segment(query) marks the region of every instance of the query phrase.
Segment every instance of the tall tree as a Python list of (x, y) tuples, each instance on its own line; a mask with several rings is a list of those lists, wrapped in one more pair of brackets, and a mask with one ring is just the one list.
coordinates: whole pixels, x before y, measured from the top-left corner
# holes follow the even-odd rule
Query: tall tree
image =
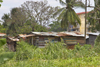
[(4, 14), (2, 17), (3, 22), (3, 26), (6, 27), (7, 27), (7, 23), (9, 22), (8, 19), (10, 19), (10, 15), (8, 14)]
[[(73, 8), (76, 7), (80, 7), (78, 6), (84, 7), (84, 3), (83, 5), (82, 1), (76, 0), (65, 0), (65, 2), (61, 0), (59, 0), (59, 1), (61, 5), (63, 5), (67, 6), (60, 9), (55, 13), (54, 12), (54, 17), (58, 15), (59, 15), (58, 20), (61, 20), (61, 27), (63, 28), (68, 27), (68, 29), (70, 25), (78, 26), (77, 25), (77, 23), (81, 24), (80, 18), (78, 16), (75, 12)], [(70, 31), (69, 28), (68, 31)]]
[(31, 21), (35, 19), (36, 22), (42, 26), (46, 26), (50, 24), (51, 20), (52, 18), (53, 20), (52, 16), (55, 11), (57, 11), (57, 8), (56, 8), (49, 6), (47, 1), (39, 1), (41, 2), (37, 1), (36, 2), (34, 1), (27, 1), (23, 4), (21, 5), (23, 6), (21, 6), (26, 13), (27, 15), (31, 20)]

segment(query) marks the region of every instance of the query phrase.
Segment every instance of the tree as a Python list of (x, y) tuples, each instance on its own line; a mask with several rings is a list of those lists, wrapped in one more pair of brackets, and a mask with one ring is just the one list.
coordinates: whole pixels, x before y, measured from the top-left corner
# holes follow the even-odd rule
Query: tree
[(7, 30), (3, 27), (4, 26), (0, 24), (0, 33), (5, 33), (6, 31)]
[(10, 14), (9, 12), (9, 16), (8, 14), (4, 14), (4, 16), (2, 18), (4, 22), (3, 21), (3, 25), (7, 30), (7, 32), (6, 32), (8, 36), (16, 36), (18, 34), (26, 34), (31, 32), (32, 31), (44, 31), (48, 30), (44, 27), (40, 25), (33, 20), (30, 19), (28, 15), (27, 17), (27, 13), (25, 13), (25, 10), (24, 12), (22, 8), (15, 7), (17, 8), (12, 8)]
[(33, 1), (26, 1), (25, 3), (21, 5), (21, 9), (22, 7), (23, 9), (31, 21), (31, 23), (33, 19), (34, 20), (39, 24), (42, 26), (48, 26), (50, 23), (52, 18), (53, 20), (53, 17), (52, 16), (55, 11), (57, 11), (57, 6), (56, 8), (49, 6), (47, 1), (39, 1), (41, 2), (35, 1), (37, 2)]
[[(65, 2), (61, 0), (59, 0), (59, 1), (61, 5), (63, 5), (67, 6), (60, 9), (55, 13), (54, 12), (54, 17), (58, 15), (59, 15), (58, 20), (61, 20), (61, 27), (63, 28), (68, 27), (68, 29), (70, 25), (78, 26), (77, 25), (77, 23), (81, 24), (80, 18), (78, 16), (75, 12), (73, 8), (74, 7), (80, 7), (78, 6), (84, 7), (84, 5), (81, 1), (75, 0), (65, 0)], [(70, 31), (69, 28), (68, 31)]]
[(6, 27), (7, 27), (8, 19), (10, 19), (10, 15), (8, 14), (4, 14), (2, 17), (3, 22), (3, 26)]
[(66, 28), (62, 29), (61, 27), (61, 23), (57, 21), (54, 21), (53, 23), (49, 25), (50, 27), (49, 31), (53, 31), (57, 32), (66, 31)]
[(90, 28), (92, 32), (100, 31), (100, 0), (94, 0), (95, 4), (94, 10), (93, 10), (88, 13), (88, 21), (90, 25)]

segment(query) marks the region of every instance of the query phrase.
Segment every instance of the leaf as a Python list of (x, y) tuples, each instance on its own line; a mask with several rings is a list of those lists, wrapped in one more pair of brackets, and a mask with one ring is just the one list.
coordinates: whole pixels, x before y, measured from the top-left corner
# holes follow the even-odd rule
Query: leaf
[(61, 0), (59, 0), (59, 1), (62, 6), (66, 5), (66, 3)]
[(65, 8), (62, 8), (60, 9), (52, 15), (54, 16), (52, 17), (55, 17), (62, 12)]

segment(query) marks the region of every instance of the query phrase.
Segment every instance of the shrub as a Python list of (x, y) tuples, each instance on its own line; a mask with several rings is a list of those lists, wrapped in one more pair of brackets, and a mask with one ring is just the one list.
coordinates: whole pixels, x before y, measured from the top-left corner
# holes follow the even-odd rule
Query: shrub
[(4, 45), (5, 43), (6, 45), (6, 39), (4, 38), (2, 39), (0, 39), (0, 47)]
[(13, 58), (14, 54), (14, 52), (4, 52), (0, 54), (0, 64), (5, 63), (5, 61), (7, 61)]
[(17, 47), (16, 56), (16, 60), (23, 60), (27, 59), (32, 58), (33, 49), (32, 46), (31, 46), (27, 43), (23, 41), (16, 43), (18, 44)]
[(75, 50), (74, 48), (73, 52), (75, 55), (73, 56), (78, 57), (82, 57), (80, 58), (84, 57), (88, 57), (95, 56), (98, 54), (96, 52), (92, 50), (91, 45), (86, 44), (82, 46), (78, 44), (75, 46)]
[(97, 51), (95, 52), (100, 53), (100, 35), (98, 36), (97, 37), (95, 41), (94, 47), (94, 51)]

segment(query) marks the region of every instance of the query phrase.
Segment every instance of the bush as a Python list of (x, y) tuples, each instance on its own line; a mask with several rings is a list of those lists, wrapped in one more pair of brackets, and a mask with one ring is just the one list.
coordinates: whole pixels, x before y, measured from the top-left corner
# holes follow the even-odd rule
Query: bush
[(5, 63), (5, 61), (7, 61), (13, 58), (14, 54), (14, 52), (4, 52), (0, 54), (0, 64)]
[(31, 46), (27, 43), (23, 41), (16, 43), (18, 44), (17, 47), (16, 56), (16, 60), (23, 60), (32, 58), (33, 50), (32, 46)]
[(95, 41), (94, 47), (94, 51), (97, 51), (95, 52), (100, 53), (100, 35), (98, 36), (97, 37)]
[(6, 39), (4, 38), (2, 39), (0, 39), (0, 47), (4, 45), (5, 43), (6, 45)]
[(73, 56), (78, 57), (82, 57), (80, 58), (85, 57), (97, 56), (97, 53), (96, 52), (92, 50), (91, 45), (86, 44), (82, 46), (78, 44), (76, 45), (75, 46), (75, 50), (74, 48), (73, 52), (75, 55)]

